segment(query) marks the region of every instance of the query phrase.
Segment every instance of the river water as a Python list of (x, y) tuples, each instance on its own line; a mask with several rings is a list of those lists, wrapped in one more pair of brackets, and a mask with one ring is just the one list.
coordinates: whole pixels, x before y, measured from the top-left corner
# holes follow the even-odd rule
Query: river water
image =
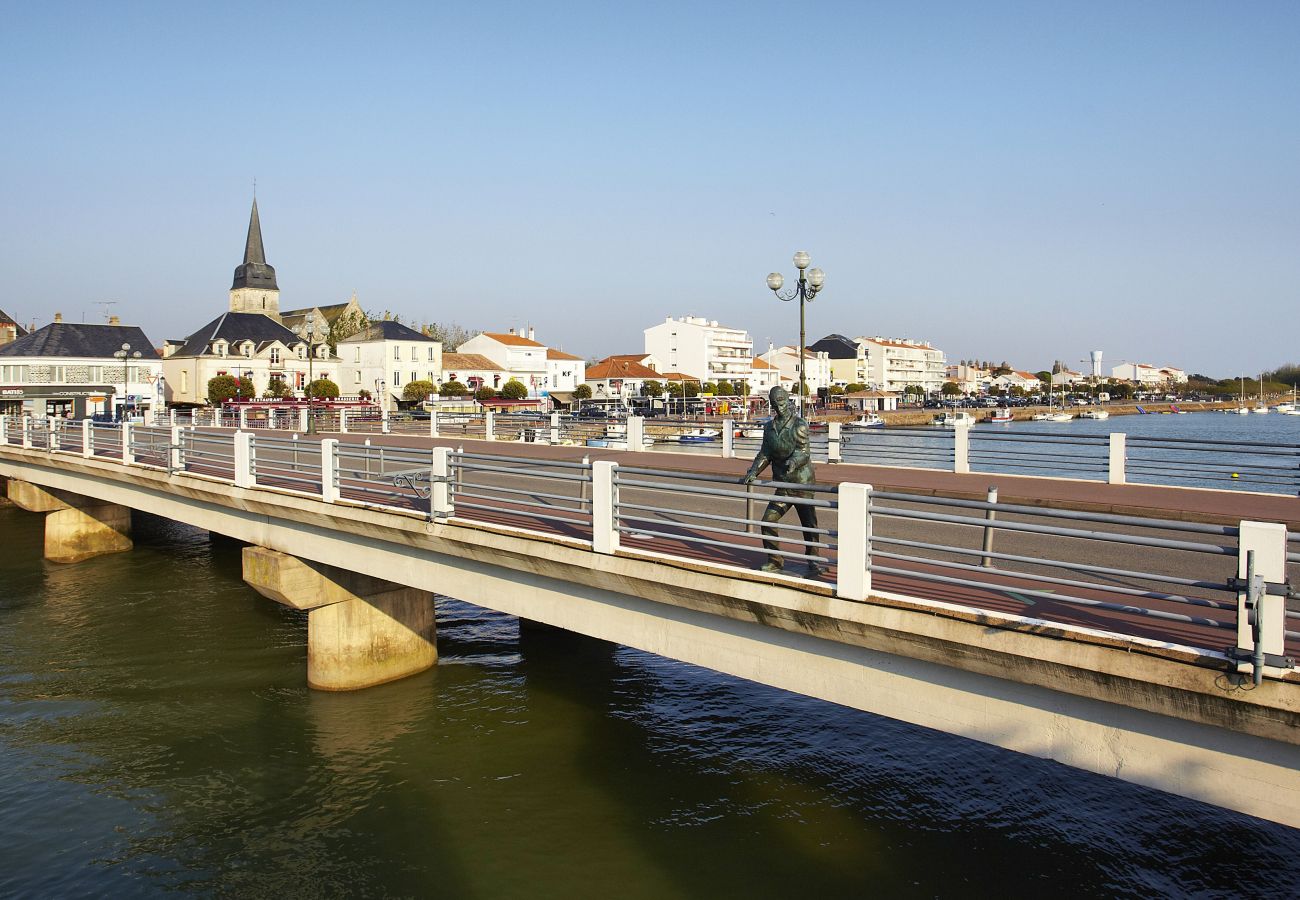
[(1300, 896), (1300, 831), (588, 639), (518, 626), (518, 620), (448, 599), (438, 599), (440, 664), (416, 678), (354, 694), (313, 693), (305, 687), (305, 617), (257, 596), (240, 579), (239, 546), (175, 524), (137, 514), (135, 551), (62, 567), (41, 560), (41, 518), (10, 507), (0, 512), (0, 896), (152, 896), (164, 893), (243, 896), (645, 897), (1220, 896)]

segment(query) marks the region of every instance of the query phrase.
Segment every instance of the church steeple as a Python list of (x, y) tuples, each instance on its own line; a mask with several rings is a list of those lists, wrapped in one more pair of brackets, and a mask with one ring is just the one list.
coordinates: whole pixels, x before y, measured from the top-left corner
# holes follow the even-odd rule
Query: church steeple
[(235, 270), (232, 290), (242, 288), (257, 288), (269, 290), (278, 290), (274, 268), (266, 263), (256, 198), (254, 198), (251, 213), (243, 261)]
[(243, 261), (235, 270), (230, 295), (230, 311), (235, 312), (262, 313), (279, 319), (279, 292), (274, 268), (266, 263), (257, 202), (254, 196), (250, 218)]

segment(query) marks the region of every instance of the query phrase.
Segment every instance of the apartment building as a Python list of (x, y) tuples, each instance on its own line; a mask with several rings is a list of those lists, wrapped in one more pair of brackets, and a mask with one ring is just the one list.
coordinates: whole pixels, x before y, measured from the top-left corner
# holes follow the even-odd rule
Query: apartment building
[(339, 342), (337, 349), (340, 371), (340, 391), (345, 395), (354, 395), (363, 390), (370, 391), (377, 402), (385, 409), (395, 409), (397, 403), (403, 400), (406, 385), (415, 381), (431, 381), (436, 387), (440, 382), (443, 363), (442, 344), (396, 321), (380, 321)]
[(676, 318), (670, 316), (663, 322), (644, 330), (645, 354), (652, 356), (659, 362), (658, 371), (663, 374), (681, 373), (708, 382), (726, 381), (751, 383), (753, 377), (751, 362), (753, 355), (753, 343), (745, 331), (720, 325), (718, 321), (692, 316)]
[(482, 333), (461, 344), (457, 349), (457, 353), (481, 355), (491, 360), (528, 389), (530, 398), (540, 396), (542, 391), (547, 390), (550, 379), (550, 366), (548, 360), (548, 347), (536, 341), (534, 328), (528, 327), (526, 336), (512, 328), (506, 333)]
[(889, 392), (903, 392), (908, 386), (919, 386), (927, 393), (939, 392), (946, 377), (947, 362), (944, 353), (927, 342), (876, 336), (854, 338), (857, 343), (864, 346), (868, 377), (865, 383), (872, 387)]

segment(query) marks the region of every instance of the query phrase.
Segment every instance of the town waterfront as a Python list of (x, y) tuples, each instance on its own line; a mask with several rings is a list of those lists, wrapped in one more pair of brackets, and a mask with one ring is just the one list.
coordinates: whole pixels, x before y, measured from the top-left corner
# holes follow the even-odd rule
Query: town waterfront
[(147, 896), (167, 892), (264, 896), (772, 896), (980, 896), (1295, 895), (1300, 892), (1300, 832), (1116, 781), (751, 684), (625, 648), (519, 625), (511, 618), (449, 600), (439, 600), (440, 665), (423, 675), (355, 694), (314, 693), (304, 686), (305, 618), (259, 597), (240, 581), (239, 546), (162, 520), (137, 515), (137, 549), (65, 567), (42, 561), (40, 519), (11, 507), (0, 512), (0, 826), (0, 896)]

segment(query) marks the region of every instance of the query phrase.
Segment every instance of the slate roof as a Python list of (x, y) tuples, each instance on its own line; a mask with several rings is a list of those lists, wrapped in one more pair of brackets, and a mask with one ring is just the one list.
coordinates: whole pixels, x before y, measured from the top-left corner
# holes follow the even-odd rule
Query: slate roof
[(810, 345), (808, 349), (817, 352), (827, 352), (829, 359), (855, 359), (858, 354), (858, 346), (856, 341), (839, 334), (831, 334)]
[(101, 324), (51, 323), (0, 348), (0, 356), (38, 357), (99, 358), (111, 359), (114, 353), (125, 343), (130, 343), (133, 353), (138, 349), (143, 360), (160, 358), (152, 343), (139, 327)]
[(2, 310), (0, 310), (0, 325), (11, 325), (15, 327), (17, 336), (21, 337), (28, 333), (22, 326)]
[(235, 269), (232, 285), (232, 289), (251, 288), (278, 290), (274, 268), (266, 263), (256, 199), (253, 201), (243, 263)]
[(424, 335), (415, 330), (395, 321), (380, 321), (373, 323), (365, 329), (347, 338), (342, 339), (339, 343), (365, 342), (387, 340), (421, 341), (435, 343), (434, 339)]
[(303, 339), (268, 316), (260, 313), (246, 313), (226, 312), (187, 337), (184, 345), (174, 353), (174, 357), (194, 357), (210, 355), (210, 346), (213, 341), (223, 339), (232, 345), (247, 340), (253, 341), (259, 346), (267, 342), (278, 341), (289, 347), (303, 343)]

